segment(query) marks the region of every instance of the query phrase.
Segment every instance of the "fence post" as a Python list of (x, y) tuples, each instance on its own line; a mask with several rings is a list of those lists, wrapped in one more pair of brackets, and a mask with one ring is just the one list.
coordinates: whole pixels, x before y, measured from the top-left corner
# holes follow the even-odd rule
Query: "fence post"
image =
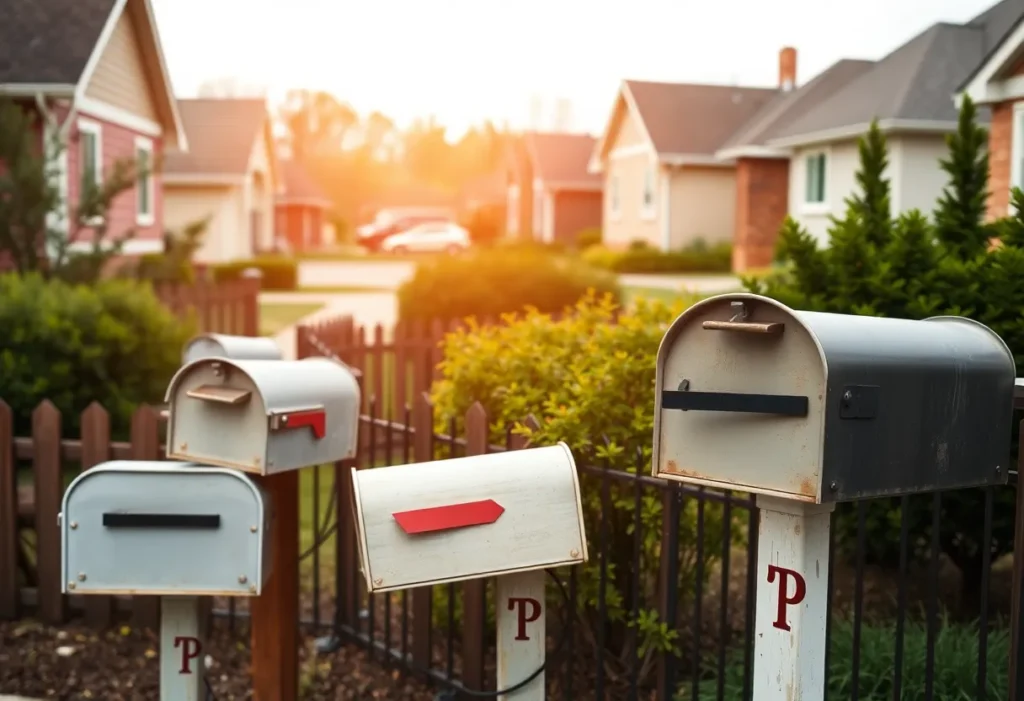
[[(131, 454), (133, 460), (146, 461), (154, 461), (160, 458), (159, 413), (151, 407), (146, 405), (140, 405), (131, 418), (130, 436), (132, 449)], [(160, 602), (157, 596), (137, 596), (132, 596), (132, 612), (135, 625), (155, 631), (159, 630), (160, 614)]]
[[(1024, 471), (1024, 444), (1018, 447), (1014, 548), (1014, 557), (1011, 590), (1011, 649), (1009, 659), (1009, 701), (1024, 701), (1024, 664), (1020, 664), (1020, 657), (1024, 652), (1021, 647), (1024, 643), (1024, 580)], [(1024, 420), (1020, 425), (1020, 430), (1024, 432)]]
[[(659, 613), (662, 621), (671, 629), (675, 629), (678, 611), (678, 578), (679, 572), (678, 549), (679, 523), (681, 491), (674, 483), (664, 488), (662, 503), (661, 561), (659, 566), (661, 578), (660, 587)], [(657, 700), (667, 701), (677, 696), (676, 681), (676, 657), (670, 652), (659, 653), (657, 677)]]
[(32, 413), (32, 432), (35, 490), (35, 503), (36, 557), (38, 577), (38, 610), (43, 621), (52, 624), (64, 623), (66, 599), (62, 593), (61, 548), (61, 536), (57, 521), (63, 492), (63, 485), (61, 465), (61, 438), (62, 424), (60, 411), (48, 400), (44, 400)]
[[(464, 684), (470, 689), (483, 690), (485, 682), (484, 665), (486, 606), (486, 578), (466, 581), (462, 586), (463, 603), (462, 638), (462, 675)], [(488, 418), (485, 410), (479, 402), (474, 402), (467, 412), (465, 417), (467, 446), (466, 455), (485, 455), (488, 451)]]
[[(98, 402), (92, 402), (81, 416), (81, 439), (82, 443), (81, 466), (83, 472), (110, 459), (110, 424), (108, 412)], [(86, 596), (84, 600), (85, 618), (90, 625), (105, 627), (112, 624), (113, 598), (106, 596)]]
[(250, 336), (259, 336), (259, 305), (258, 300), (260, 289), (260, 281), (256, 279), (245, 280), (243, 290), (244, 296), (243, 335)]
[[(431, 650), (432, 602), (433, 587), (419, 587), (411, 590), (412, 610), (412, 636), (411, 653), (413, 664), (424, 670), (430, 670), (432, 657)], [(427, 462), (433, 460), (433, 408), (428, 395), (425, 391), (417, 394), (413, 408), (414, 440), (414, 461), (419, 462)]]
[(13, 412), (6, 402), (0, 399), (0, 620), (12, 620), (18, 618), (20, 610), (20, 594), (18, 586), (18, 554), (20, 546), (18, 523), (18, 498), (16, 464), (14, 456), (13, 433)]

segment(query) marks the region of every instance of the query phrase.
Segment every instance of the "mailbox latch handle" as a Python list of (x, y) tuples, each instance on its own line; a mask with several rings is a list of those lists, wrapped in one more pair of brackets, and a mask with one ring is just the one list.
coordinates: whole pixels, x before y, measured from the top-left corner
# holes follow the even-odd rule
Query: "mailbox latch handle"
[(754, 394), (719, 392), (696, 392), (684, 390), (662, 390), (662, 408), (671, 410), (733, 412), (767, 414), (796, 417), (806, 417), (809, 412), (809, 401), (807, 396)]
[(147, 513), (105, 512), (102, 516), (103, 526), (109, 528), (139, 528), (162, 529), (216, 529), (220, 527), (221, 516), (216, 514), (171, 514)]
[(707, 330), (735, 331), (768, 335), (781, 335), (784, 331), (784, 324), (780, 322), (761, 323), (757, 322), (727, 321), (707, 320), (702, 323), (702, 327)]

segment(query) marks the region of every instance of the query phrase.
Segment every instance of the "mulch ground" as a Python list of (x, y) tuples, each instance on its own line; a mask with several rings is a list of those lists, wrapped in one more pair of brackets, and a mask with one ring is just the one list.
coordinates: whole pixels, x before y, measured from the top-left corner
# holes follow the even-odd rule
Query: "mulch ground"
[[(153, 701), (158, 698), (159, 668), (159, 644), (155, 634), (126, 626), (103, 632), (73, 624), (55, 628), (30, 620), (0, 623), (0, 694), (16, 694), (35, 698), (74, 701), (93, 699), (108, 701)], [(433, 701), (436, 692), (368, 658), (363, 650), (348, 645), (331, 654), (316, 656), (311, 653), (313, 640), (309, 639), (300, 653), (300, 687), (304, 701), (344, 701), (384, 699), (398, 701)], [(207, 642), (207, 650), (212, 662), (207, 674), (217, 701), (251, 699), (250, 657), (244, 634), (215, 630)]]

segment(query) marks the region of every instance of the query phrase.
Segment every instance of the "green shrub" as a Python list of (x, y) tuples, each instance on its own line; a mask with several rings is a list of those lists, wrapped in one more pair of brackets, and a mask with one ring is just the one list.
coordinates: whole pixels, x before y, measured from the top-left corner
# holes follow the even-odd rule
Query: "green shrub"
[(140, 403), (162, 403), (167, 384), (180, 364), (182, 348), (191, 331), (159, 303), (148, 285), (128, 280), (106, 280), (92, 287), (74, 286), (58, 281), (44, 281), (39, 275), (0, 275), (0, 327), (5, 330), (0, 339), (0, 397), (14, 409), (16, 435), (30, 435), (32, 410), (47, 398), (62, 412), (65, 436), (78, 437), (80, 413), (96, 400), (110, 412), (112, 429), (117, 436), (125, 437), (131, 414)]
[[(557, 320), (533, 311), (502, 325), (479, 327), (474, 324), (445, 337), (440, 378), (432, 388), (438, 429), (445, 429), (448, 417), (462, 417), (474, 401), (481, 401), (491, 421), (491, 441), (502, 443), (506, 427), (532, 414), (540, 424), (536, 430), (518, 427), (536, 446), (565, 441), (573, 451), (578, 465), (604, 465), (623, 472), (647, 471), (651, 457), (655, 360), (662, 333), (687, 304), (681, 300), (673, 306), (657, 301), (638, 300), (636, 307), (619, 315), (612, 300), (589, 295), (575, 307), (575, 313)], [(601, 501), (602, 487), (598, 478), (582, 472), (581, 485), (591, 561), (580, 571), (579, 596), (584, 623), (592, 628), (607, 624), (605, 641), (611, 653), (628, 662), (636, 653), (674, 649), (677, 633), (658, 620), (655, 609), (661, 541), (661, 494), (647, 489), (642, 498), (641, 539), (634, 538), (635, 485), (626, 481), (609, 480), (609, 497), (604, 519), (607, 535), (607, 620), (600, 621), (597, 610), (600, 565)], [(703, 544), (698, 531), (698, 504), (690, 498), (681, 505), (678, 546), (681, 600), (692, 593), (699, 547), (703, 546), (706, 573), (721, 551), (724, 526), (720, 504), (704, 504)], [(635, 593), (641, 602), (639, 641), (630, 633), (629, 610)], [(644, 563), (639, 572), (634, 574), (634, 562)]]
[(298, 263), (294, 258), (279, 256), (261, 256), (253, 259), (233, 261), (226, 263), (213, 265), (209, 267), (216, 282), (240, 279), (246, 270), (253, 269), (259, 270), (261, 274), (261, 290), (293, 290), (297, 288), (298, 272)]
[[(779, 255), (789, 265), (765, 278), (744, 280), (750, 291), (771, 296), (795, 308), (827, 312), (918, 319), (939, 315), (963, 315), (980, 321), (1000, 335), (1014, 353), (1018, 369), (1024, 366), (1024, 287), (1020, 283), (1024, 262), (1024, 233), (1024, 211), (994, 226), (986, 223), (988, 162), (986, 131), (976, 123), (974, 104), (963, 101), (958, 131), (947, 138), (949, 156), (940, 163), (949, 180), (930, 220), (916, 210), (892, 216), (886, 138), (875, 123), (859, 141), (860, 166), (856, 175), (858, 189), (848, 198), (846, 215), (835, 218), (829, 232), (829, 248), (818, 248), (816, 240), (795, 221), (787, 220), (779, 237)], [(942, 494), (939, 539), (944, 554), (960, 569), (963, 579), (961, 610), (977, 612), (986, 555), (993, 561), (1013, 549), (1015, 498), (1014, 489), (994, 489), (992, 540), (984, 542), (979, 520), (985, 509), (983, 490), (971, 489)], [(903, 510), (898, 499), (877, 499), (866, 503), (864, 553), (867, 563), (892, 568), (899, 564), (901, 519), (908, 522), (910, 557), (920, 559), (930, 556), (932, 497), (911, 497)], [(838, 506), (834, 520), (839, 548), (849, 556), (858, 540), (858, 505), (848, 504)], [(1002, 246), (988, 253), (990, 239), (995, 232), (1002, 236)], [(1024, 205), (1024, 198), (1017, 192), (1014, 202)]]
[(520, 311), (529, 306), (548, 312), (559, 311), (574, 304), (591, 288), (618, 298), (619, 290), (614, 278), (606, 273), (572, 264), (570, 260), (527, 248), (502, 247), (468, 252), (464, 255), (439, 257), (419, 264), (413, 277), (401, 286), (398, 292), (399, 314), (401, 320), (457, 319), (470, 316), (485, 317)]
[(602, 229), (595, 227), (581, 230), (575, 237), (575, 244), (577, 248), (582, 251), (601, 244), (603, 238)]
[[(963, 701), (980, 698), (977, 687), (978, 631), (976, 625), (958, 625), (945, 622), (939, 630), (934, 647), (933, 700), (938, 701)], [(861, 628), (858, 698), (862, 701), (892, 701), (895, 675), (895, 624), (863, 624)], [(925, 698), (927, 631), (924, 625), (908, 621), (905, 628), (900, 700), (917, 701)], [(853, 667), (853, 625), (848, 622), (836, 622), (833, 626), (827, 682), (828, 699), (852, 699)], [(1006, 629), (996, 629), (988, 634), (988, 669), (986, 691), (989, 699), (1008, 699), (1009, 695), (1006, 662), (1010, 655), (1010, 640)], [(724, 676), (724, 700), (743, 700), (744, 656), (741, 649), (733, 654)], [(709, 679), (702, 682), (699, 697), (701, 701), (718, 699), (715, 675), (718, 670), (709, 664)], [(675, 698), (679, 701), (692, 698), (687, 689)]]
[(620, 273), (664, 273), (727, 272), (731, 271), (732, 247), (730, 243), (720, 243), (709, 246), (701, 241), (687, 248), (668, 252), (663, 252), (650, 246), (642, 241), (633, 241), (625, 251), (614, 251), (601, 246), (592, 246), (583, 252), (583, 260), (592, 266)]

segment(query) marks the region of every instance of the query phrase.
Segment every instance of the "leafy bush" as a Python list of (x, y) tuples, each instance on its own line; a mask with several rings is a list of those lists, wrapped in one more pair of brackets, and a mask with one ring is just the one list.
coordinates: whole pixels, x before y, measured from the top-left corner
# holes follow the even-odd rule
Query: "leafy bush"
[[(939, 631), (934, 644), (933, 700), (938, 701), (963, 701), (982, 697), (977, 689), (978, 631), (976, 625), (958, 625), (945, 622)], [(862, 701), (892, 701), (896, 672), (895, 655), (895, 625), (863, 623), (861, 628), (858, 698)], [(908, 622), (904, 631), (904, 646), (899, 699), (906, 701), (925, 699), (927, 628), (920, 623)], [(852, 698), (853, 668), (853, 625), (847, 621), (833, 624), (826, 696), (831, 699)], [(1009, 695), (1006, 661), (1010, 655), (1010, 637), (1005, 629), (989, 631), (986, 697), (992, 699), (1008, 699)], [(711, 678), (702, 682), (699, 697), (701, 701), (723, 698), (729, 701), (743, 700), (744, 664), (743, 650), (734, 653), (723, 678), (724, 696), (719, 698), (714, 666), (709, 671)], [(687, 689), (676, 697), (679, 701), (692, 698)]]
[(592, 266), (613, 271), (617, 273), (675, 273), (698, 272), (727, 272), (731, 271), (732, 247), (730, 243), (720, 243), (710, 246), (700, 241), (687, 248), (668, 252), (664, 252), (652, 247), (641, 241), (635, 241), (624, 251), (611, 250), (602, 246), (593, 246), (585, 250), (582, 255), (584, 261)]
[(578, 250), (586, 250), (594, 246), (600, 245), (603, 239), (602, 229), (595, 227), (582, 230), (575, 236), (575, 243)]
[[(893, 217), (890, 210), (890, 184), (884, 173), (888, 164), (885, 138), (875, 123), (860, 141), (859, 190), (849, 198), (846, 215), (833, 221), (828, 249), (819, 249), (813, 237), (792, 220), (787, 220), (780, 235), (779, 252), (788, 267), (765, 278), (744, 280), (748, 288), (799, 309), (917, 319), (943, 314), (968, 316), (986, 324), (1003, 338), (1014, 353), (1018, 368), (1024, 366), (1024, 287), (1020, 283), (1024, 268), (1024, 196), (1015, 192), (1017, 215), (993, 226), (985, 223), (988, 163), (986, 131), (977, 125), (975, 106), (965, 98), (961, 111), (958, 132), (948, 137), (949, 157), (940, 163), (950, 179), (930, 221), (915, 210)], [(992, 541), (983, 543), (979, 518), (984, 512), (984, 493), (980, 490), (961, 490), (942, 494), (939, 538), (942, 550), (963, 573), (962, 605), (977, 611), (985, 550), (989, 549), (993, 560), (1013, 549), (1014, 489), (996, 489)], [(878, 499), (866, 504), (866, 556), (868, 563), (891, 567), (899, 563), (900, 519), (908, 520), (912, 558), (928, 556), (932, 518), (932, 498), (910, 498), (907, 510), (901, 513), (899, 499)], [(857, 542), (857, 506), (840, 504), (836, 512), (837, 543), (853, 545)], [(989, 252), (990, 240), (994, 233), (1001, 235), (1001, 246)]]
[(413, 277), (402, 285), (398, 292), (400, 320), (456, 319), (471, 316), (483, 317), (521, 311), (529, 305), (545, 312), (555, 312), (574, 304), (591, 288), (618, 298), (619, 290), (614, 278), (606, 273), (572, 265), (570, 261), (542, 252), (523, 247), (502, 247), (472, 251), (460, 256), (442, 257), (419, 264)]
[(298, 271), (298, 264), (296, 260), (290, 257), (262, 256), (248, 260), (241, 260), (210, 266), (214, 281), (218, 282), (239, 279), (248, 269), (258, 269), (261, 275), (261, 288), (265, 290), (293, 290), (297, 288)]
[(103, 281), (92, 287), (74, 286), (58, 281), (45, 281), (39, 275), (0, 275), (0, 325), (5, 331), (0, 340), (0, 397), (14, 409), (16, 435), (29, 435), (32, 410), (47, 398), (63, 413), (65, 435), (78, 437), (80, 413), (93, 401), (99, 401), (110, 413), (113, 432), (125, 437), (131, 415), (139, 403), (162, 403), (167, 383), (180, 364), (182, 348), (191, 331), (161, 305), (147, 285), (128, 280)]
[[(532, 415), (540, 422), (537, 430), (517, 426), (536, 446), (565, 441), (573, 451), (578, 465), (607, 465), (611, 470), (645, 472), (650, 464), (656, 354), (663, 332), (687, 304), (682, 300), (671, 307), (660, 301), (638, 300), (635, 309), (619, 314), (611, 298), (589, 295), (575, 306), (575, 313), (558, 319), (532, 311), (503, 325), (480, 327), (474, 324), (446, 336), (440, 378), (432, 389), (439, 430), (450, 416), (462, 417), (474, 401), (481, 401), (491, 421), (491, 441), (503, 442), (506, 427)], [(580, 574), (579, 591), (583, 620), (594, 631), (602, 624), (609, 654), (627, 666), (639, 655), (647, 656), (676, 647), (677, 633), (658, 620), (655, 605), (658, 585), (662, 502), (659, 490), (646, 490), (642, 498), (640, 539), (634, 535), (635, 486), (629, 481), (609, 480), (607, 504), (603, 510), (601, 479), (582, 472), (581, 487), (591, 558)], [(698, 503), (690, 498), (682, 504), (679, 525), (679, 592), (684, 599), (692, 594), (698, 554), (703, 544), (706, 573), (721, 551), (724, 526), (720, 504), (704, 504), (702, 530), (698, 530)], [(599, 542), (602, 517), (606, 528), (608, 586), (605, 594), (606, 620), (597, 615), (601, 560)], [(639, 641), (630, 632), (629, 610), (635, 593), (641, 602)]]

